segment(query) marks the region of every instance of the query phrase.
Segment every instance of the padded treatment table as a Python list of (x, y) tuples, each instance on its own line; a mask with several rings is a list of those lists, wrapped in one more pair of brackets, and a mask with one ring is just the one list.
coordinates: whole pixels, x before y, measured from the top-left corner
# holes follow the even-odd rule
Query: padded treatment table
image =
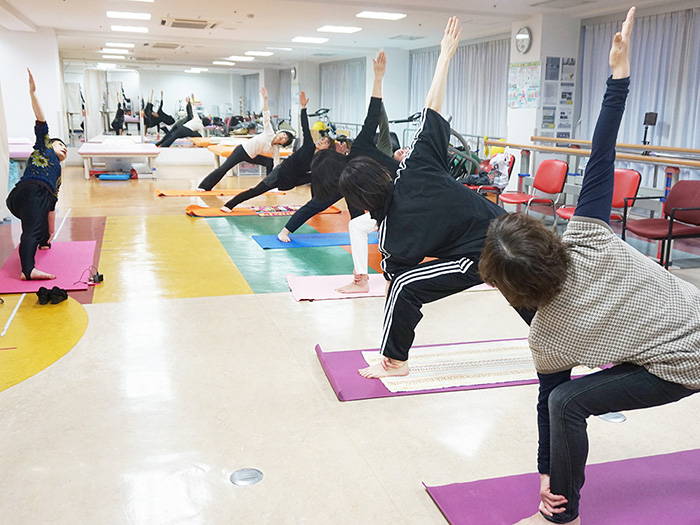
[(33, 144), (27, 144), (9, 143), (9, 159), (22, 162), (26, 162), (29, 157), (33, 151)]
[(24, 144), (33, 145), (34, 141), (28, 138), (22, 137), (9, 137), (8, 140), (8, 144), (11, 145), (17, 145)]
[(90, 179), (90, 171), (93, 167), (93, 158), (98, 157), (127, 158), (137, 158), (146, 157), (152, 172), (154, 168), (155, 159), (160, 153), (160, 149), (153, 144), (137, 144), (125, 142), (116, 144), (108, 144), (86, 143), (81, 146), (78, 152), (83, 159), (84, 163), (84, 171), (86, 180)]
[(141, 143), (142, 141), (140, 136), (136, 135), (108, 135), (102, 134), (94, 137), (88, 140), (88, 143), (94, 143), (101, 144), (106, 141), (115, 142), (122, 141), (126, 142)]

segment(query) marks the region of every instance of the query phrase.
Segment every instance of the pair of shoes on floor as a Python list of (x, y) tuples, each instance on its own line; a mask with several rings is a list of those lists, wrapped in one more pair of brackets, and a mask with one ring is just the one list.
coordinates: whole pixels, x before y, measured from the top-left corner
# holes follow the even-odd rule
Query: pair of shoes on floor
[(40, 287), (37, 293), (39, 304), (44, 305), (48, 303), (50, 299), (51, 304), (57, 304), (67, 299), (68, 297), (67, 291), (56, 286), (55, 286), (50, 290), (45, 287)]

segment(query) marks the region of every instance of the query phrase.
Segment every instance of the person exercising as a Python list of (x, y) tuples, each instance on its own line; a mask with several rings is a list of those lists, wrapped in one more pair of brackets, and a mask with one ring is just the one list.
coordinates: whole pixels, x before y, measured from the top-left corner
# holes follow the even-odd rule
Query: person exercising
[(49, 131), (43, 111), (36, 95), (36, 85), (31, 71), (27, 68), (31, 103), (36, 118), (35, 131), (36, 141), (23, 175), (7, 197), (6, 204), (11, 213), (21, 220), (22, 228), (19, 247), (19, 254), (21, 265), (20, 280), (49, 280), (57, 277), (35, 267), (36, 248), (50, 249), (55, 229), (55, 208), (61, 183), (62, 170), (61, 165), (67, 155), (66, 144), (59, 138), (49, 138)]

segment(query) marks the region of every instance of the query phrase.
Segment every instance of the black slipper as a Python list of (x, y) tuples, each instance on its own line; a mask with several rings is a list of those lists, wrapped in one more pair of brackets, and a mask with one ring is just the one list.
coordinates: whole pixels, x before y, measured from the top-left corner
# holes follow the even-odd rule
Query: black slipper
[(57, 304), (67, 299), (68, 297), (66, 290), (54, 286), (50, 292), (51, 304)]
[(39, 303), (39, 304), (43, 305), (47, 304), (49, 300), (50, 292), (47, 288), (42, 286), (39, 289), (36, 293), (38, 297)]

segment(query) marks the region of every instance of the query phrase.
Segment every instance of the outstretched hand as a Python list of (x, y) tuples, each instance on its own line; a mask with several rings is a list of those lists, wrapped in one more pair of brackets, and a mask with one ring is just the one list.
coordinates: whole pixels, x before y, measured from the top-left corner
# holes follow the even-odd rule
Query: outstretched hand
[(29, 68), (27, 68), (29, 84), (29, 92), (33, 94), (36, 90), (36, 86), (34, 78)]
[(383, 78), (386, 68), (386, 61), (387, 61), (385, 52), (381, 51), (378, 55), (376, 59), (373, 59), (373, 63), (374, 71), (375, 78)]
[(261, 87), (260, 90), (260, 92), (264, 100), (267, 100), (268, 98), (268, 93), (265, 87)]
[(628, 12), (625, 20), (622, 25), (621, 31), (615, 34), (611, 48), (609, 57), (609, 61), (612, 71), (612, 76), (617, 79), (629, 77), (630, 73), (630, 64), (629, 60), (630, 46), (630, 38), (633, 25), (636, 8), (632, 6)]
[(458, 46), (462, 30), (459, 23), (459, 19), (453, 15), (448, 21), (441, 43), (441, 55), (442, 55), (449, 59), (453, 56)]
[(308, 96), (307, 98), (304, 91), (301, 91), (299, 97), (299, 101), (302, 108), (306, 108), (307, 105), (309, 101), (309, 100)]

